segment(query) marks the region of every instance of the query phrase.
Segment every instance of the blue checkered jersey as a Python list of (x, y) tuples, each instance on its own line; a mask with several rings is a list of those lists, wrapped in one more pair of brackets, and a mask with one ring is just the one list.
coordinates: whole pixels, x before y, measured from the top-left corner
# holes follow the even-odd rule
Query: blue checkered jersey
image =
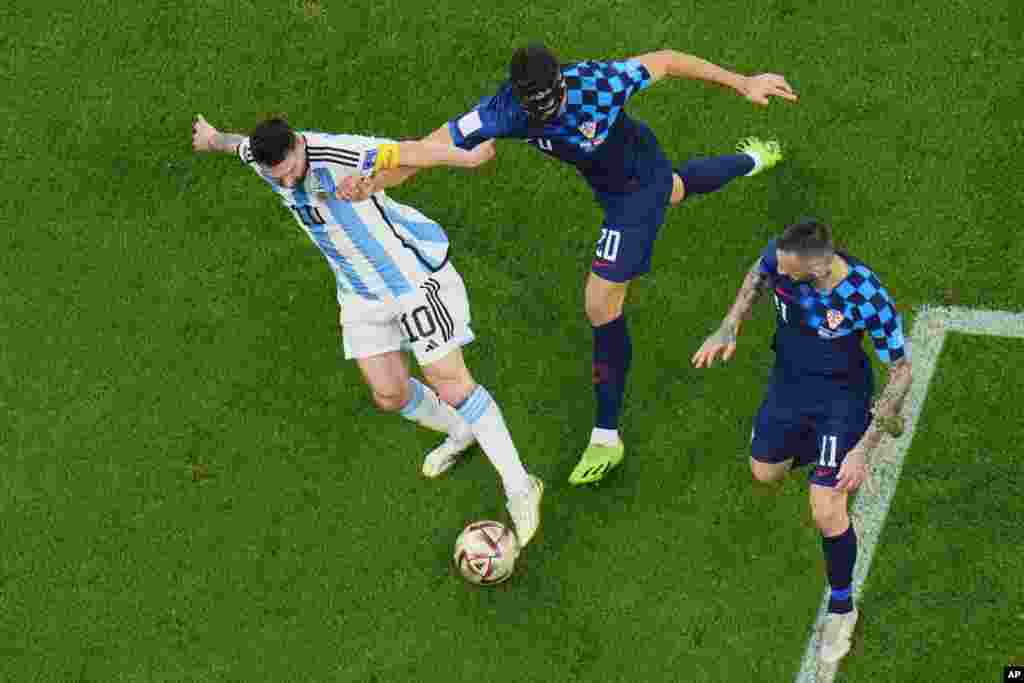
[(870, 364), (863, 348), (864, 331), (869, 334), (878, 357), (888, 365), (906, 354), (901, 319), (893, 301), (875, 273), (864, 263), (842, 251), (837, 252), (849, 265), (849, 273), (830, 292), (819, 292), (807, 283), (796, 282), (778, 272), (776, 244), (773, 239), (761, 254), (760, 267), (771, 283), (777, 314), (777, 325), (773, 347), (776, 353), (776, 377), (787, 383), (818, 377), (871, 391), (872, 383)]
[(504, 83), (495, 95), (482, 98), (477, 106), (463, 115), (450, 121), (448, 127), (455, 144), (464, 149), (471, 149), (485, 140), (499, 138), (524, 139), (545, 153), (575, 166), (596, 191), (623, 192), (648, 179), (661, 152), (656, 139), (646, 126), (628, 117), (624, 108), (630, 97), (652, 83), (650, 73), (638, 60), (620, 61), (586, 61), (562, 66), (561, 70), (566, 82), (566, 102), (555, 119), (539, 127), (531, 126), (525, 113), (512, 93), (510, 82)]

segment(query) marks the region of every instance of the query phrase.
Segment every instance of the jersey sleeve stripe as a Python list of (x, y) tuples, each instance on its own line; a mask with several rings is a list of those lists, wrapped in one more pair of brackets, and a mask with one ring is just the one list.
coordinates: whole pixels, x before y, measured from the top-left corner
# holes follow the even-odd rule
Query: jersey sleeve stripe
[(331, 146), (316, 146), (310, 145), (307, 147), (309, 154), (333, 154), (350, 157), (354, 159), (360, 157), (360, 152), (339, 147)]
[(341, 157), (331, 154), (314, 154), (310, 153), (308, 157), (310, 161), (316, 161), (326, 163), (333, 163), (337, 165), (355, 168), (359, 167), (358, 158), (349, 159), (345, 157)]

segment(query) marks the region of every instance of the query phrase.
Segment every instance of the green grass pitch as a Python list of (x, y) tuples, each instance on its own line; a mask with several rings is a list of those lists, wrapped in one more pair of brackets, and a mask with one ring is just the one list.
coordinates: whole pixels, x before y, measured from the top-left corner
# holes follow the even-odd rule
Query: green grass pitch
[[(694, 372), (688, 358), (724, 313), (756, 251), (786, 222), (808, 213), (830, 220), (842, 245), (876, 268), (906, 314), (927, 302), (1020, 311), (1024, 297), (1024, 219), (1019, 180), (1024, 129), (1024, 5), (1013, 0), (921, 4), (897, 0), (662, 2), (443, 1), (122, 3), (15, 0), (0, 8), (3, 248), (0, 252), (0, 682), (86, 682), (695, 681), (792, 680), (824, 585), (821, 552), (800, 477), (774, 497), (754, 495), (746, 465), (747, 436), (770, 360), (768, 309), (746, 326), (737, 357), (726, 369)], [(657, 244), (654, 272), (633, 286), (628, 307), (635, 351), (624, 424), (626, 465), (596, 489), (572, 490), (565, 481), (585, 442), (592, 419), (590, 332), (582, 312), (582, 283), (601, 219), (575, 172), (515, 143), (500, 143), (496, 162), (480, 172), (430, 171), (391, 194), (443, 223), (454, 241), (453, 259), (469, 286), (478, 341), (466, 353), (475, 375), (498, 399), (528, 466), (548, 482), (543, 525), (512, 581), (492, 590), (471, 589), (449, 567), (450, 544), (466, 521), (504, 515), (497, 479), (481, 456), (436, 483), (418, 477), (419, 460), (437, 439), (373, 409), (355, 367), (340, 358), (332, 283), (322, 258), (255, 177), (230, 159), (192, 155), (188, 127), (197, 112), (224, 129), (246, 130), (268, 114), (285, 113), (297, 126), (404, 138), (425, 134), (495, 88), (513, 47), (538, 38), (568, 59), (624, 57), (670, 46), (738, 70), (783, 72), (802, 99), (758, 110), (732, 94), (698, 83), (664, 82), (635, 98), (629, 112), (652, 125), (672, 159), (726, 152), (744, 135), (778, 136), (789, 157), (777, 170), (672, 210)], [(1020, 472), (1020, 451), (981, 448), (1020, 438), (1018, 398), (1020, 346), (998, 341), (952, 345), (925, 414), (930, 429), (913, 448), (865, 597), (867, 641), (841, 674), (851, 680), (913, 680), (906, 672), (936, 664), (967, 673), (958, 680), (996, 680), (996, 666), (1018, 656), (1020, 556), (984, 561), (1014, 529), (1000, 509), (1021, 516), (1019, 496), (985, 477)]]

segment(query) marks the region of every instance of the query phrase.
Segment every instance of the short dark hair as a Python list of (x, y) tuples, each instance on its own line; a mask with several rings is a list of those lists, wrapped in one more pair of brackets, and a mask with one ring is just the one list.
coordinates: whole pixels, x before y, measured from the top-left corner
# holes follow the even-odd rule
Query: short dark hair
[(296, 142), (296, 137), (292, 129), (286, 120), (282, 118), (271, 118), (257, 125), (250, 135), (250, 150), (254, 159), (259, 163), (268, 167), (275, 166), (284, 160)]
[(834, 251), (830, 226), (813, 218), (808, 218), (787, 226), (782, 235), (776, 240), (776, 247), (782, 251), (799, 255), (806, 255), (828, 253)]
[(524, 47), (517, 49), (513, 55), (509, 67), (509, 78), (517, 92), (533, 92), (550, 87), (560, 72), (560, 65), (556, 56), (547, 47), (539, 43), (532, 43)]

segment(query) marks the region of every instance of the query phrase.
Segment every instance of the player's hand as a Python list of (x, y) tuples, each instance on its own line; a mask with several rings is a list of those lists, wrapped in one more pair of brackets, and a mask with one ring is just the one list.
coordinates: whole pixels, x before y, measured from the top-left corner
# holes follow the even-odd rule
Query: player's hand
[(867, 452), (862, 446), (858, 445), (847, 453), (839, 472), (836, 490), (841, 491), (854, 491), (870, 477), (871, 468), (867, 460)]
[(192, 146), (195, 151), (203, 152), (214, 151), (213, 142), (219, 131), (206, 121), (206, 119), (199, 113), (192, 125)]
[(905, 420), (903, 416), (898, 414), (889, 416), (876, 414), (874, 419), (878, 424), (880, 430), (895, 438), (902, 436), (905, 430)]
[(798, 100), (798, 96), (782, 75), (767, 73), (746, 77), (741, 92), (747, 100), (762, 106), (768, 106), (770, 97), (779, 97), (794, 102)]
[(492, 160), (496, 154), (496, 149), (494, 140), (487, 140), (466, 153), (467, 163), (467, 168), (475, 168), (483, 165)]
[(335, 195), (339, 199), (351, 202), (357, 202), (366, 201), (374, 193), (374, 183), (372, 177), (354, 176), (347, 176), (341, 180), (340, 184), (337, 186)]
[(699, 349), (692, 357), (691, 361), (695, 368), (711, 367), (720, 353), (723, 364), (732, 358), (736, 348), (736, 330), (728, 323), (724, 323), (721, 327), (704, 341)]

